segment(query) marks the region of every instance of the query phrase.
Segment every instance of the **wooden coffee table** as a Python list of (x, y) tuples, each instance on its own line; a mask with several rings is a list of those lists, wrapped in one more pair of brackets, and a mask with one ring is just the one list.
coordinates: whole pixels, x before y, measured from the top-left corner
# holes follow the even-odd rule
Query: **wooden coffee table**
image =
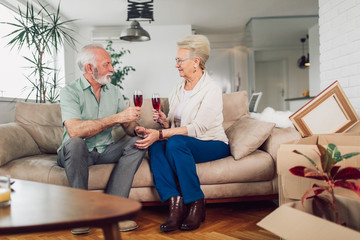
[(54, 185), (28, 181), (14, 179), (15, 183), (11, 186), (15, 191), (11, 193), (11, 206), (4, 208), (0, 208), (0, 235), (63, 230), (85, 226), (102, 228), (104, 233), (105, 239), (121, 239), (118, 225), (118, 221), (133, 219), (141, 209), (141, 204), (137, 201), (98, 192), (89, 191)]

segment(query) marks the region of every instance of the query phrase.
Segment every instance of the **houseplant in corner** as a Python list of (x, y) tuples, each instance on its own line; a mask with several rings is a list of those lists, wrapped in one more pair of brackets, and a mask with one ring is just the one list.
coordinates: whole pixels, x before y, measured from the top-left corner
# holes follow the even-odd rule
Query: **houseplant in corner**
[[(122, 84), (125, 79), (125, 75), (126, 77), (128, 75), (130, 71), (135, 71), (135, 68), (131, 66), (121, 66), (122, 62), (120, 60), (121, 57), (127, 53), (131, 54), (130, 53), (130, 50), (127, 50), (123, 48), (118, 52), (115, 51), (112, 46), (113, 42), (109, 40), (108, 39), (106, 49), (108, 52), (110, 56), (112, 61), (112, 65), (114, 68), (114, 72), (111, 77), (111, 83), (116, 86), (117, 86), (122, 90), (124, 89), (123, 88)], [(127, 101), (127, 97), (123, 95), (125, 101), (126, 99)]]
[(27, 98), (34, 92), (36, 93), (36, 102), (45, 103), (46, 101), (55, 102), (58, 100), (58, 87), (57, 70), (50, 66), (51, 62), (45, 59), (53, 56), (66, 41), (70, 46), (75, 47), (75, 39), (69, 34), (75, 31), (66, 25), (76, 20), (60, 21), (60, 2), (54, 14), (47, 9), (49, 5), (44, 5), (38, 2), (39, 8), (37, 11), (32, 3), (27, 2), (25, 11), (18, 7), (18, 14), (13, 23), (7, 22), (2, 23), (12, 25), (15, 29), (5, 37), (12, 37), (8, 44), (13, 48), (16, 47), (20, 50), (23, 47), (28, 47), (32, 52), (32, 57), (23, 57), (31, 64), (28, 68), (32, 71), (26, 77), (31, 84), (30, 91)]
[[(320, 180), (324, 182), (324, 185), (314, 184), (311, 188), (306, 191), (301, 200), (303, 204), (306, 199), (313, 198), (313, 202), (321, 212), (320, 214), (324, 216), (338, 224), (347, 225), (340, 218), (334, 189), (338, 187), (349, 189), (354, 192), (360, 197), (360, 184), (352, 180), (360, 179), (360, 172), (359, 168), (349, 167), (342, 168), (336, 164), (344, 160), (360, 154), (360, 152), (353, 152), (342, 155), (335, 144), (329, 144), (326, 149), (321, 145), (317, 145), (318, 151), (316, 151), (321, 160), (321, 168), (313, 160), (304, 154), (296, 150), (292, 151), (303, 156), (313, 165), (315, 169), (309, 168), (302, 166), (297, 166), (290, 169), (291, 173), (297, 176)], [(328, 193), (327, 196), (319, 196), (323, 193)], [(313, 191), (314, 195), (310, 196)]]

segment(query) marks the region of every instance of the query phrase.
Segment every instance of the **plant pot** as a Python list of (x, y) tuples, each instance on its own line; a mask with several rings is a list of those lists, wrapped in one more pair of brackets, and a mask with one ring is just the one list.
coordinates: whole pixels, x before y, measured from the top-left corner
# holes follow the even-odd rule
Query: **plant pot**
[[(342, 225), (358, 231), (360, 231), (360, 200), (357, 200), (345, 197), (339, 195), (335, 195), (336, 205), (338, 211), (341, 224)], [(324, 196), (320, 196), (313, 198), (305, 200), (304, 205), (304, 209), (303, 211), (336, 223), (335, 214), (331, 206), (328, 205), (326, 199), (330, 199), (325, 195)], [(296, 202), (296, 208), (301, 209), (302, 207), (301, 202)]]

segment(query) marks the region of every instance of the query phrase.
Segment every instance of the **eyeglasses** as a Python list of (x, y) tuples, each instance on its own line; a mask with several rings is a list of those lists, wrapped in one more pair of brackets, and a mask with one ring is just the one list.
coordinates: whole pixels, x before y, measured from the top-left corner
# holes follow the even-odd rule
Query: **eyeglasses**
[(176, 63), (176, 64), (181, 65), (183, 61), (191, 59), (189, 58), (185, 58), (183, 59), (175, 59)]

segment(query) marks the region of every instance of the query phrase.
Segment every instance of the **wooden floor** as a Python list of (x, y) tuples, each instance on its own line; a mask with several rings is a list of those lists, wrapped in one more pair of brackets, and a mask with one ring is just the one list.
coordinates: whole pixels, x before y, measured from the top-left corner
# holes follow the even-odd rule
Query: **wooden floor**
[[(174, 239), (183, 240), (231, 240), (235, 239), (250, 240), (278, 240), (279, 237), (255, 225), (260, 220), (274, 210), (278, 206), (272, 201), (259, 201), (257, 202), (248, 202), (207, 204), (206, 220), (202, 224), (199, 229), (192, 231), (182, 231), (178, 230), (173, 232), (165, 233), (159, 231), (159, 227), (163, 222), (167, 216), (168, 210), (168, 206), (158, 206), (144, 207), (135, 219), (139, 226), (138, 230), (120, 233), (123, 240), (170, 240)], [(45, 240), (61, 240), (68, 239), (77, 240), (104, 239), (102, 230), (94, 227), (89, 235), (75, 236), (68, 231), (48, 232), (44, 233), (12, 235), (8, 236), (0, 235), (0, 240), (35, 240), (40, 239)]]

